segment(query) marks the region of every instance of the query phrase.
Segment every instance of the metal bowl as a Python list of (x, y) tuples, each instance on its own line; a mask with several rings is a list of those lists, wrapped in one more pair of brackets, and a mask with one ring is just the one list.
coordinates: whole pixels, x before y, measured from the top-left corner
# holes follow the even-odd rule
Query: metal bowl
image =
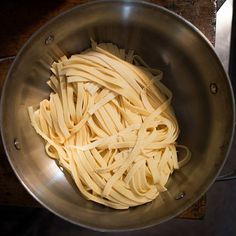
[[(221, 169), (228, 153), (232, 138), (234, 123), (234, 102), (230, 83), (224, 70), (212, 47), (205, 37), (192, 25), (182, 18), (171, 12), (156, 5), (138, 1), (98, 1), (79, 6), (55, 18), (35, 33), (21, 49), (10, 70), (2, 92), (1, 109), (1, 131), (5, 149), (12, 167), (23, 185), (42, 205), (62, 218), (79, 225), (93, 229), (107, 231), (117, 231), (139, 229), (158, 224), (177, 215), (196, 201), (211, 185)], [(114, 210), (94, 203), (84, 199), (69, 176), (61, 171), (57, 164), (45, 154), (43, 141), (35, 132), (31, 126), (27, 112), (27, 107), (31, 105), (37, 105), (43, 98), (47, 98), (50, 90), (46, 84), (50, 74), (49, 70), (51, 63), (64, 53), (68, 55), (80, 52), (90, 46), (90, 37), (99, 42), (113, 42), (122, 48), (133, 49), (151, 66), (161, 69), (164, 73), (164, 83), (174, 92), (173, 105), (181, 129), (181, 133), (178, 141), (188, 146), (192, 152), (192, 158), (188, 165), (173, 174), (168, 183), (168, 190), (152, 202), (144, 205), (126, 210)]]

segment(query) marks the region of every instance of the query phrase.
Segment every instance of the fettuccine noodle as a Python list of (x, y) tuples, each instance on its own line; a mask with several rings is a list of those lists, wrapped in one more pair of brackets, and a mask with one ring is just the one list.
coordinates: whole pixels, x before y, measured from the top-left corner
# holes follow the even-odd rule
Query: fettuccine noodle
[(34, 111), (33, 107), (28, 108), (30, 119), (35, 131), (46, 141), (45, 148), (47, 154), (58, 161), (60, 165), (70, 173), (83, 196), (87, 199), (116, 209), (125, 209), (146, 203), (155, 199), (161, 192), (166, 191), (166, 184), (173, 171), (178, 169), (190, 159), (190, 151), (184, 146), (178, 146), (185, 150), (185, 155), (180, 162), (177, 153), (177, 147), (176, 141), (179, 134), (179, 128), (171, 106), (172, 93), (161, 83), (162, 71), (152, 69), (145, 65), (141, 58), (133, 55), (133, 51), (126, 52), (113, 44), (97, 44), (92, 41), (92, 48), (80, 54), (72, 55), (69, 59), (64, 55), (58, 62), (54, 62), (51, 68), (52, 74), (48, 83), (53, 91), (48, 99), (41, 101), (38, 109)]

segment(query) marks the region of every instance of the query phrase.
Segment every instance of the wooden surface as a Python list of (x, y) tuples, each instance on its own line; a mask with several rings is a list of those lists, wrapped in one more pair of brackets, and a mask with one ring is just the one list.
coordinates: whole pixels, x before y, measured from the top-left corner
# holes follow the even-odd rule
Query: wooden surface
[[(19, 1), (14, 0), (10, 1), (3, 1), (0, 10), (0, 20), (2, 23), (2, 27), (0, 27), (0, 40), (1, 44), (0, 49), (0, 58), (16, 55), (20, 48), (37, 29), (51, 19), (60, 13), (77, 5), (89, 1), (83, 0), (69, 0), (63, 1), (59, 0), (55, 1)], [(214, 44), (215, 32), (216, 6), (216, 0), (151, 0), (148, 2), (156, 3), (165, 7), (175, 12), (191, 22), (206, 35), (209, 40)], [(0, 149), (1, 154), (0, 159), (0, 205), (30, 206), (39, 207), (41, 206), (30, 196), (19, 182), (12, 170), (8, 162), (2, 146), (1, 144)], [(180, 215), (180, 218), (197, 219), (204, 217), (206, 205), (206, 199), (204, 195), (199, 201), (186, 211)], [(8, 70), (13, 60), (0, 61), (0, 90)]]

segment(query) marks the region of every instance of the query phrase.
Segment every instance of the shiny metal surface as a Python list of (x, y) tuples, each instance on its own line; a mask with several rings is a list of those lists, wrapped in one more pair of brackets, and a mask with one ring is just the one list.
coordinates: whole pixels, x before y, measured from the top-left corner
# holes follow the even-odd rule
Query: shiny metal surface
[(215, 48), (218, 55), (226, 71), (228, 71), (229, 67), (230, 50), (231, 40), (232, 19), (233, 15), (233, 0), (226, 0), (217, 13), (216, 24), (216, 35)]
[[(221, 169), (230, 148), (234, 126), (234, 102), (231, 86), (223, 67), (210, 44), (198, 30), (178, 16), (158, 6), (138, 1), (100, 1), (77, 7), (51, 21), (32, 36), (19, 53), (12, 66), (3, 90), (1, 102), (1, 131), (4, 144), (10, 163), (21, 182), (32, 195), (43, 205), (56, 214), (71, 222), (90, 228), (105, 231), (117, 231), (137, 229), (143, 228), (163, 222), (177, 215), (196, 201), (208, 188), (213, 182)], [(68, 175), (60, 170), (55, 161), (46, 156), (42, 139), (37, 135), (30, 124), (27, 112), (28, 105), (36, 105), (44, 98), (48, 98), (49, 90), (46, 84), (50, 74), (49, 67), (52, 62), (64, 53), (69, 55), (83, 50), (90, 46), (90, 37), (99, 42), (112, 42), (127, 49), (134, 49), (147, 63), (164, 71), (164, 82), (173, 92), (173, 106), (177, 116), (181, 131), (179, 142), (188, 145), (193, 155), (190, 163), (173, 175), (168, 183), (168, 191), (161, 194), (161, 196), (151, 203), (127, 210), (118, 211), (110, 209), (88, 201), (83, 198)], [(15, 148), (14, 140), (19, 141), (20, 149)], [(217, 90), (212, 94), (212, 84), (217, 85)], [(184, 193), (181, 198), (176, 198), (180, 193)], [(53, 38), (48, 44), (48, 38)]]

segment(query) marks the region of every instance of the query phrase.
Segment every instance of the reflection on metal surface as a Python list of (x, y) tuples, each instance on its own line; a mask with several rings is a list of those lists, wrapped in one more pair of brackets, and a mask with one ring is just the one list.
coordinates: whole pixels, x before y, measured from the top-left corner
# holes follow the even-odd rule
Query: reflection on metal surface
[[(47, 182), (46, 186), (49, 187), (55, 185), (59, 186), (63, 186), (63, 184), (62, 183), (65, 178), (64, 174), (63, 172), (58, 170), (59, 169), (54, 167), (56, 166), (52, 164), (50, 168), (49, 169), (53, 174), (50, 174), (54, 177), (50, 178), (51, 179)], [(44, 173), (47, 175), (47, 172)], [(46, 170), (48, 171), (48, 169)]]
[(123, 18), (126, 19), (128, 18), (131, 12), (131, 6), (124, 6), (123, 13)]
[(232, 21), (233, 0), (227, 0), (222, 6), (217, 13), (216, 28), (216, 41), (215, 45), (216, 51), (226, 71), (228, 71), (229, 64), (230, 48), (231, 31)]

